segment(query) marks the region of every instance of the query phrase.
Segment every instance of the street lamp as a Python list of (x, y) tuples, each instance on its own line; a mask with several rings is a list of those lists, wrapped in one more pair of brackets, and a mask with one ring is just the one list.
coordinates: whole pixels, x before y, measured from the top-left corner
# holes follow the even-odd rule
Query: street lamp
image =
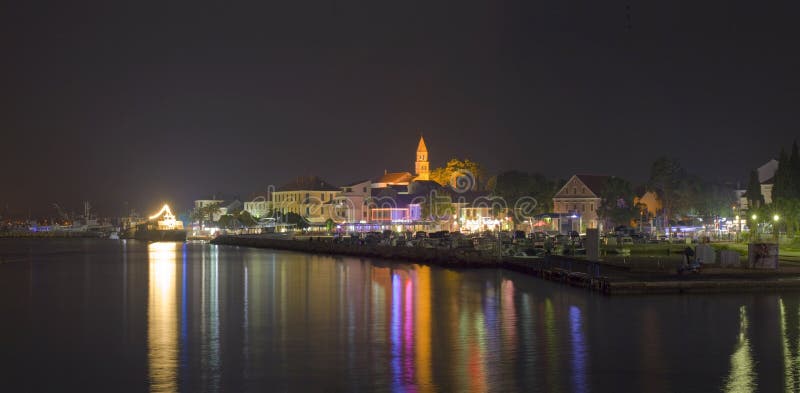
[(780, 244), (779, 243), (779, 240), (778, 223), (780, 219), (779, 215), (775, 214), (773, 217), (773, 232), (775, 237), (776, 245)]
[[(758, 218), (756, 214), (753, 214), (752, 216), (752, 220), (755, 227), (755, 231), (754, 235), (756, 236), (752, 236), (754, 242), (758, 234), (758, 225), (757, 218)], [(751, 232), (753, 232), (753, 229), (751, 225)]]
[(740, 216), (736, 214), (735, 218), (738, 225), (738, 230), (736, 234), (736, 242), (738, 243), (740, 235), (741, 229), (741, 223)]

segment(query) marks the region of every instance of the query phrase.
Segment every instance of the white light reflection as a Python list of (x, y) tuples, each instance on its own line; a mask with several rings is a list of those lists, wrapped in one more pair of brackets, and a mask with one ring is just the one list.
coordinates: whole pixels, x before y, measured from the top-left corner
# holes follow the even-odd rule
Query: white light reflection
[(173, 392), (177, 390), (177, 368), (178, 360), (176, 282), (176, 243), (153, 243), (148, 246), (149, 270), (148, 333), (148, 355), (151, 392)]

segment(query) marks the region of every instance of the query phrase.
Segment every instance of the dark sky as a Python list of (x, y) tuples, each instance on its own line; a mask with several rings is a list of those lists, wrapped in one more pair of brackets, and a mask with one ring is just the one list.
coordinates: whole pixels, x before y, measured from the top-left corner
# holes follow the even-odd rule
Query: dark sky
[[(493, 171), (517, 169), (564, 177), (576, 172), (620, 175), (635, 181), (645, 181), (652, 158), (666, 153), (677, 158), (691, 171), (710, 179), (746, 179), (748, 170), (775, 156), (798, 135), (800, 2), (706, 1), (524, 1), (514, 2), (350, 1), (218, 2), (4, 1), (0, 4), (0, 126), (2, 141), (0, 202), (12, 213), (50, 213), (53, 201), (79, 211), (81, 200), (88, 199), (103, 214), (119, 214), (125, 202), (146, 212), (167, 199), (185, 210), (193, 198), (216, 191), (247, 194), (301, 175), (316, 174), (335, 184), (377, 176), (385, 170), (411, 170), (419, 131), (425, 135), (434, 167), (454, 156), (476, 159)], [(626, 5), (630, 5), (631, 28), (627, 28)]]

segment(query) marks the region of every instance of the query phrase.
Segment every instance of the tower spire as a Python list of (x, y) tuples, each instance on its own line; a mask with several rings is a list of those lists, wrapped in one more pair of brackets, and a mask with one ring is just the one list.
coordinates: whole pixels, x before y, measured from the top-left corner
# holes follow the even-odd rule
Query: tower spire
[(416, 180), (429, 180), (430, 171), (429, 167), (428, 156), (428, 151), (423, 138), (421, 134), (417, 150), (415, 168), (416, 176), (417, 174)]
[(420, 135), (420, 138), (417, 150), (418, 153), (427, 153), (427, 148), (424, 139), (422, 135)]

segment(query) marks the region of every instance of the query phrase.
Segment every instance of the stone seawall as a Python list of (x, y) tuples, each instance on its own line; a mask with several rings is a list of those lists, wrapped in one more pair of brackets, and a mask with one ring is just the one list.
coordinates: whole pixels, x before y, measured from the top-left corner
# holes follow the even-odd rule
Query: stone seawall
[(108, 233), (88, 231), (45, 231), (41, 232), (21, 231), (9, 231), (5, 232), (0, 232), (0, 238), (108, 238)]
[(503, 261), (499, 257), (488, 252), (469, 249), (447, 249), (412, 247), (399, 247), (372, 245), (362, 245), (343, 243), (336, 243), (329, 241), (307, 241), (267, 238), (252, 236), (220, 236), (212, 240), (212, 244), (221, 244), (276, 249), (315, 253), (338, 255), (349, 255), (353, 256), (399, 260), (446, 266), (461, 267), (494, 268), (501, 267)]
[(740, 276), (688, 275), (684, 276), (666, 275), (653, 276), (649, 274), (632, 271), (628, 268), (564, 256), (551, 255), (544, 258), (533, 258), (501, 257), (489, 252), (470, 249), (456, 249), (359, 245), (326, 241), (306, 241), (269, 238), (257, 236), (221, 236), (211, 241), (215, 244), (230, 245), (295, 251), (307, 253), (339, 255), (395, 260), (411, 263), (419, 263), (458, 268), (503, 268), (568, 285), (615, 295), (698, 293), (773, 291), (800, 290), (800, 275), (783, 275), (767, 278)]
[(608, 279), (604, 274), (612, 274), (627, 271), (627, 269), (561, 256), (548, 256), (544, 258), (528, 258), (500, 257), (490, 252), (471, 249), (459, 249), (381, 246), (377, 245), (363, 245), (343, 243), (334, 243), (330, 241), (307, 241), (267, 238), (255, 236), (220, 236), (213, 240), (212, 244), (220, 244), (286, 250), (318, 254), (347, 255), (359, 257), (376, 258), (457, 268), (503, 268), (579, 287), (594, 289), (607, 293)]

